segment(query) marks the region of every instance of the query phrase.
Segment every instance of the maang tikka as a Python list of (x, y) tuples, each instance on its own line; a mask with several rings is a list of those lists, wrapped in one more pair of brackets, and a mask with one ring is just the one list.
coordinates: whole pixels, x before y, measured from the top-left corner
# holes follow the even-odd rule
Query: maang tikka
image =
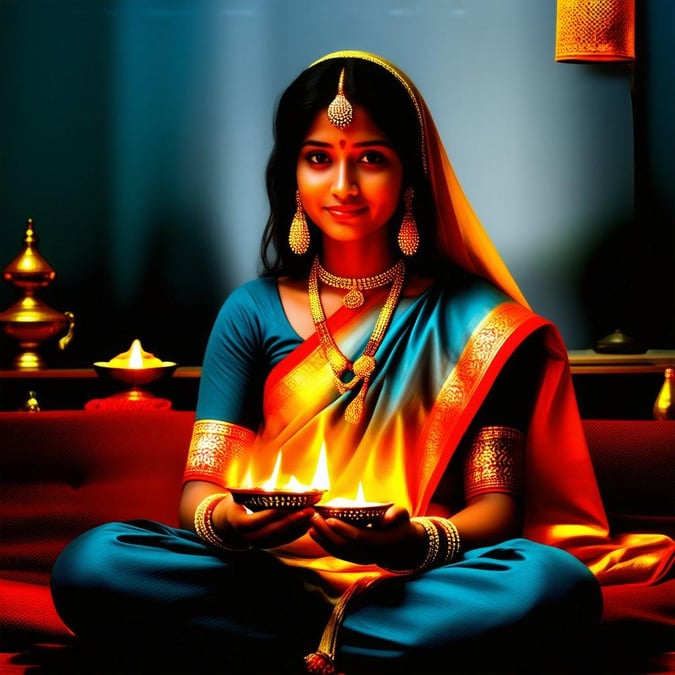
[(411, 256), (415, 254), (419, 245), (419, 235), (412, 208), (414, 193), (412, 186), (405, 189), (404, 198), (405, 208), (398, 236), (398, 242), (400, 249), (404, 255)]
[(335, 97), (328, 107), (327, 114), (330, 123), (337, 128), (341, 129), (347, 127), (352, 122), (353, 116), (353, 107), (344, 95), (344, 86), (345, 68), (343, 67), (340, 74), (337, 93)]
[(310, 240), (310, 235), (303, 207), (300, 198), (299, 191), (296, 190), (296, 210), (292, 220), (288, 235), (289, 245), (292, 251), (297, 255), (302, 255), (308, 251)]

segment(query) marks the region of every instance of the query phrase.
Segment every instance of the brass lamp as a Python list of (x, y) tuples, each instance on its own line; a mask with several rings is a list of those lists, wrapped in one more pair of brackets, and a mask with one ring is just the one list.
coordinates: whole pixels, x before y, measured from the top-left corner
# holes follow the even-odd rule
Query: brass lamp
[(89, 409), (96, 408), (140, 408), (144, 407), (163, 408), (171, 406), (171, 402), (167, 399), (160, 398), (151, 393), (144, 390), (142, 387), (164, 377), (170, 377), (177, 368), (177, 363), (161, 360), (151, 353), (144, 350), (139, 339), (134, 339), (128, 350), (107, 361), (98, 361), (93, 364), (95, 370), (99, 376), (105, 379), (122, 383), (129, 386), (128, 390), (112, 395), (105, 399), (94, 399), (86, 404), (85, 408)]
[(633, 62), (635, 58), (635, 0), (557, 0), (555, 60), (559, 62), (583, 63), (588, 62)]
[(0, 314), (0, 324), (7, 335), (18, 342), (19, 351), (13, 362), (14, 368), (32, 370), (42, 368), (45, 364), (39, 350), (42, 343), (61, 332), (68, 326), (67, 334), (59, 339), (59, 348), (64, 350), (72, 338), (75, 320), (71, 312), (59, 312), (51, 308), (36, 296), (37, 291), (51, 284), (56, 275), (55, 271), (37, 250), (39, 238), (35, 232), (32, 219), (28, 219), (22, 250), (5, 269), (3, 279), (20, 291), (22, 295), (18, 301)]

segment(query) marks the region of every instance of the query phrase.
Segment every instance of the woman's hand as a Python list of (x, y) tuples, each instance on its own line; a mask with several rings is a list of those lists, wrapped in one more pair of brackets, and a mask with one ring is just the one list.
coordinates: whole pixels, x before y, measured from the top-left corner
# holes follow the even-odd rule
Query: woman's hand
[(228, 494), (216, 507), (212, 516), (213, 526), (226, 544), (235, 548), (242, 548), (251, 547), (263, 549), (269, 549), (289, 543), (299, 538), (308, 531), (314, 512), (311, 508), (295, 511), (287, 511), (280, 509), (269, 509), (257, 512), (251, 513), (243, 506), (234, 502), (232, 495)]
[[(211, 515), (211, 521), (216, 532), (226, 546), (233, 549), (245, 549), (251, 547), (266, 549), (286, 544), (304, 535), (309, 528), (314, 512), (311, 508), (293, 512), (278, 510), (266, 510), (250, 514), (243, 506), (236, 504), (229, 493), (224, 498), (217, 504)], [(209, 482), (201, 481), (190, 481), (185, 484), (181, 500), (179, 514), (181, 527), (194, 531), (194, 522), (195, 512), (201, 502), (210, 495), (223, 493), (222, 489)]]
[(368, 527), (358, 527), (334, 518), (324, 519), (317, 512), (312, 519), (308, 535), (330, 554), (338, 558), (359, 564), (374, 564), (393, 569), (405, 569), (417, 567), (424, 558), (428, 545), (426, 533), (422, 527), (411, 521), (407, 509), (394, 505), (388, 509), (381, 521)]

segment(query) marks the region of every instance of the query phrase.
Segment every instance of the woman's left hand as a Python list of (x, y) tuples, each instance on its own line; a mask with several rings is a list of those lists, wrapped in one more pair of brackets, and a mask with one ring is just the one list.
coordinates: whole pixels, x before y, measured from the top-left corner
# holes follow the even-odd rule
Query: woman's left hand
[(388, 509), (381, 521), (368, 527), (359, 527), (334, 518), (324, 519), (318, 513), (313, 517), (309, 531), (311, 538), (330, 554), (338, 558), (359, 564), (374, 564), (393, 569), (415, 568), (424, 557), (428, 544), (425, 529), (411, 521), (408, 510), (395, 505)]

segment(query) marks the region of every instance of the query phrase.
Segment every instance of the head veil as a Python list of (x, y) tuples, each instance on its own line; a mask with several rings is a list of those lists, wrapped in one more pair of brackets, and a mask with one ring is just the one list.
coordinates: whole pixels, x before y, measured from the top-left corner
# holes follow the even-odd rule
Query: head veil
[(399, 68), (381, 57), (368, 52), (347, 50), (330, 53), (312, 63), (310, 67), (327, 60), (350, 58), (365, 60), (380, 66), (396, 78), (407, 91), (416, 109), (421, 129), (423, 163), (431, 183), (437, 211), (436, 231), (441, 250), (448, 259), (461, 268), (490, 281), (517, 302), (527, 307), (528, 303), (490, 239), (465, 195), (452, 167), (428, 107), (413, 83)]

